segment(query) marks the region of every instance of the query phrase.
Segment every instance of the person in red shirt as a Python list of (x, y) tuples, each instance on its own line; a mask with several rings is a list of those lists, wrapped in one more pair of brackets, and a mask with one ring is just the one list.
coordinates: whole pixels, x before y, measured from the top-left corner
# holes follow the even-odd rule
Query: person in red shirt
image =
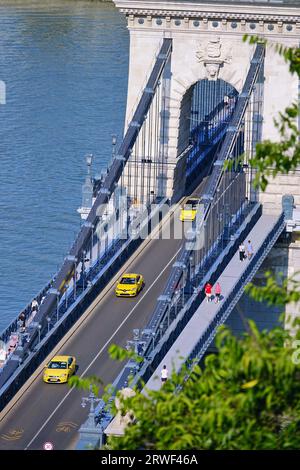
[(207, 283), (205, 286), (205, 293), (207, 301), (208, 302), (212, 300), (212, 287), (210, 283)]

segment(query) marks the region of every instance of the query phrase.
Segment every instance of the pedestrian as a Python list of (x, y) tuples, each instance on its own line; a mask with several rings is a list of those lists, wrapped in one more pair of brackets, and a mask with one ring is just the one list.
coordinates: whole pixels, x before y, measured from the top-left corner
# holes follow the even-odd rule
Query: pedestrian
[(37, 312), (38, 308), (38, 303), (36, 299), (33, 299), (31, 306), (31, 308), (32, 312), (36, 310)]
[(240, 261), (242, 261), (246, 258), (246, 254), (245, 253), (246, 249), (244, 243), (242, 242), (239, 247), (239, 257)]
[(24, 312), (21, 312), (20, 316), (19, 314), (20, 327), (20, 331), (23, 332), (25, 331), (26, 323), (26, 317)]
[(210, 283), (206, 283), (205, 288), (205, 293), (207, 301), (208, 302), (212, 300), (212, 285)]
[(252, 258), (254, 251), (253, 246), (251, 240), (248, 240), (247, 244), (246, 244), (248, 259), (250, 260)]
[(221, 294), (221, 287), (219, 282), (217, 282), (215, 286), (215, 298), (216, 298), (215, 302), (218, 303), (219, 303)]
[(230, 103), (230, 99), (229, 96), (225, 95), (223, 99), (224, 105), (226, 108), (229, 107)]
[(168, 371), (166, 365), (164, 365), (161, 371), (161, 381), (163, 385), (167, 380), (168, 376)]

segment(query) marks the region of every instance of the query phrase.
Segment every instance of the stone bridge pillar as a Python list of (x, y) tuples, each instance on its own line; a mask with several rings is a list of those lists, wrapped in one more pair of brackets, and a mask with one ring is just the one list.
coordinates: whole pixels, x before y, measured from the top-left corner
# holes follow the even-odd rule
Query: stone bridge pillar
[[(264, 71), (263, 98), (263, 119), (262, 138), (275, 140), (279, 138), (278, 133), (273, 121), (279, 112), (298, 98), (298, 78), (290, 74), (286, 62), (274, 51), (274, 44), (279, 43), (289, 47), (299, 45), (300, 20), (299, 11), (300, 2), (287, 1), (280, 4), (271, 1), (265, 6), (254, 1), (248, 3), (237, 1), (226, 5), (219, 2), (191, 1), (125, 0), (113, 0), (117, 7), (126, 15), (130, 34), (130, 52), (126, 121), (127, 126), (153, 65), (155, 57), (164, 37), (171, 37), (173, 41), (173, 50), (170, 63), (171, 81), (169, 101), (169, 127), (168, 134), (166, 195), (172, 197), (174, 173), (178, 157), (188, 142), (188, 119), (183, 122), (182, 117), (190, 112), (190, 103), (193, 84), (204, 78), (211, 80), (221, 79), (229, 83), (240, 93), (247, 74), (255, 46), (243, 42), (244, 33), (263, 36), (269, 43), (266, 52)], [(281, 210), (281, 197), (283, 193), (294, 193), (295, 203), (300, 205), (300, 174), (279, 177), (270, 185), (266, 193), (259, 196), (268, 212), (276, 212)]]

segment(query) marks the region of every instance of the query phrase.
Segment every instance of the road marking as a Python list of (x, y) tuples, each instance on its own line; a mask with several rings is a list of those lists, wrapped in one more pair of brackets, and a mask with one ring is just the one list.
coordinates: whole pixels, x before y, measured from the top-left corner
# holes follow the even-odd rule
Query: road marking
[[(113, 277), (75, 323), (71, 327), (48, 355), (45, 359), (45, 364), (49, 362), (71, 339), (73, 337), (77, 335), (82, 327), (90, 320), (95, 310), (106, 297), (122, 274), (136, 261), (146, 252), (155, 238), (147, 237), (127, 261), (125, 261), (119, 271)], [(0, 413), (0, 424), (10, 412), (21, 400), (26, 393), (29, 393), (31, 386), (39, 380), (39, 378), (43, 372), (44, 367), (41, 363), (36, 370), (36, 374), (29, 377), (25, 383), (8, 403)], [(179, 209), (182, 199), (170, 209), (171, 218), (169, 218), (169, 213), (165, 215), (160, 223), (153, 230), (152, 235), (162, 231), (167, 223), (173, 220), (175, 212)]]
[(66, 421), (68, 422), (62, 422), (58, 424), (56, 428), (56, 432), (63, 432), (68, 433), (66, 432), (71, 432), (72, 429), (75, 429), (79, 427), (78, 424), (75, 423), (71, 421)]
[(1, 435), (1, 439), (8, 441), (13, 441), (18, 440), (22, 437), (24, 433), (24, 429), (11, 429), (7, 434), (3, 434)]
[[(114, 332), (87, 367), (80, 376), (81, 379), (92, 366), (106, 348), (111, 341), (131, 315), (159, 279), (176, 257), (181, 250), (181, 246), (178, 250), (168, 263), (149, 287), (143, 295), (128, 314), (123, 321), (119, 326)], [(62, 400), (59, 403), (51, 414), (27, 445), (24, 450), (27, 450), (41, 432), (52, 418), (56, 412), (68, 397), (75, 388), (76, 387), (72, 387)]]

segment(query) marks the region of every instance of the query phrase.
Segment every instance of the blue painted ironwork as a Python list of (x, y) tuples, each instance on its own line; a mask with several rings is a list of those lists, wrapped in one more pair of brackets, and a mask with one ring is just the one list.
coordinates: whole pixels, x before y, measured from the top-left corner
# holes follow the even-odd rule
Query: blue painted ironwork
[[(244, 115), (260, 70), (263, 64), (264, 52), (264, 45), (257, 45), (242, 92), (238, 99), (228, 127), (224, 141), (218, 154), (218, 158), (206, 185), (202, 200), (203, 208), (200, 226), (204, 229), (207, 246), (196, 269), (192, 266), (191, 255), (194, 251), (185, 242), (174, 265), (163, 294), (159, 299), (149, 322), (139, 338), (144, 362), (141, 370), (135, 376), (134, 383), (147, 379), (169, 348), (195, 311), (203, 293), (198, 294), (195, 301), (189, 306), (188, 302), (194, 292), (193, 288), (201, 286), (205, 279), (205, 274), (210, 273), (210, 279), (214, 282), (214, 277), (218, 275), (236, 250), (241, 239), (245, 238), (258, 219), (261, 214), (261, 205), (245, 200), (245, 174), (241, 165), (239, 164), (229, 171), (224, 170), (224, 162), (232, 157), (232, 153), (236, 146), (243, 125)], [(222, 224), (215, 224), (218, 219), (214, 209), (220, 197), (226, 198), (229, 208), (232, 209), (227, 218), (225, 209)], [(164, 344), (160, 343), (162, 336), (183, 309), (185, 313), (173, 333)], [(214, 224), (218, 226), (210, 237), (207, 225), (208, 217), (212, 217)], [(218, 260), (218, 266), (213, 273), (210, 271)], [(194, 230), (199, 230), (199, 226), (195, 225)], [(116, 389), (122, 386), (117, 382)], [(236, 156), (240, 155), (238, 148)], [(191, 242), (196, 242), (196, 236)]]
[[(140, 240), (133, 239), (123, 241), (117, 237), (105, 251), (98, 261), (92, 267), (86, 275), (83, 269), (78, 284), (76, 278), (78, 265), (83, 262), (84, 253), (90, 249), (94, 238), (94, 228), (102, 217), (104, 208), (114, 191), (124, 169), (124, 165), (131, 155), (131, 151), (139, 135), (140, 130), (146, 118), (165, 67), (171, 53), (172, 45), (172, 39), (164, 39), (153, 68), (129, 126), (115, 158), (99, 186), (99, 191), (90, 212), (61, 268), (48, 285), (38, 296), (40, 307), (34, 318), (27, 330), (26, 340), (12, 358), (9, 359), (0, 374), (0, 407), (2, 408), (6, 403), (63, 335), (78, 318), (92, 299), (111, 277), (125, 260), (139, 246)], [(71, 313), (65, 318), (64, 327), (53, 335), (54, 327), (51, 331), (51, 341), (40, 341), (57, 322), (58, 318), (53, 320), (54, 312), (64, 317), (66, 312)], [(101, 282), (97, 281), (97, 287), (93, 289), (93, 295), (84, 293), (84, 288), (89, 283), (94, 287), (92, 282), (100, 273), (102, 277)], [(5, 331), (2, 337), (7, 339), (12, 331), (17, 331), (17, 318)], [(67, 286), (74, 277), (73, 291), (66, 291)], [(30, 305), (26, 308), (25, 315), (29, 316), (31, 312)], [(113, 256), (121, 250), (123, 254), (117, 259)], [(150, 224), (148, 212), (144, 223)], [(115, 265), (107, 262), (115, 258)], [(28, 366), (19, 368), (21, 362)], [(11, 380), (7, 383), (9, 378), (15, 379), (18, 375), (18, 380)], [(57, 302), (62, 300), (62, 304), (58, 307)], [(42, 343), (49, 346), (42, 348)], [(149, 94), (149, 89), (154, 91)]]
[(247, 266), (246, 270), (225, 300), (216, 316), (214, 318), (207, 329), (199, 339), (190, 356), (186, 360), (187, 364), (195, 359), (199, 362), (216, 335), (217, 329), (220, 325), (224, 324), (243, 293), (246, 285), (251, 281), (258, 270), (283, 231), (285, 227), (285, 218), (284, 213), (282, 213), (268, 235)]
[[(121, 155), (127, 162), (131, 151), (139, 133), (139, 128), (141, 127), (153, 99), (153, 94), (144, 91), (130, 124), (118, 151), (118, 155)], [(98, 222), (101, 215), (99, 209), (103, 211), (103, 207), (109, 200), (109, 196), (112, 194), (124, 168), (124, 163), (119, 160), (114, 160), (108, 172), (86, 221), (94, 225)], [(172, 43), (172, 39), (164, 39), (160, 53), (164, 55), (162, 58), (158, 55), (153, 69), (150, 75), (146, 88), (151, 88), (156, 89), (160, 78), (171, 51)], [(87, 244), (90, 239), (91, 233), (91, 228), (83, 225), (70, 251), (70, 255), (74, 256), (78, 259), (81, 255)], [(66, 280), (74, 268), (74, 264), (66, 258), (53, 283), (53, 287), (61, 291), (64, 285)], [(42, 324), (43, 329), (45, 326), (45, 318), (52, 309), (57, 298), (52, 295), (48, 294), (38, 313), (36, 321)], [(29, 349), (36, 339), (36, 331), (32, 335), (28, 344)]]
[[(239, 137), (243, 124), (244, 116), (264, 59), (264, 48), (263, 44), (257, 44), (242, 92), (239, 96), (223, 143), (218, 154), (218, 163), (214, 167), (205, 187), (198, 213), (201, 214), (200, 225), (195, 227), (195, 238), (197, 232), (203, 232), (206, 242), (206, 248), (200, 252), (200, 259), (194, 271), (195, 275), (194, 285), (198, 285), (202, 274), (207, 268), (206, 260), (213, 261), (219, 249), (223, 248), (228, 241), (231, 231), (236, 229), (244, 219), (249, 201), (245, 197), (245, 173), (239, 164), (233, 171), (224, 171), (224, 162), (231, 158)], [(177, 258), (178, 264), (174, 266), (170, 275), (163, 293), (172, 299), (177, 289), (188, 284), (188, 273), (191, 272), (190, 265), (190, 258), (193, 254), (193, 247), (184, 244)], [(167, 302), (159, 300), (147, 328), (152, 330), (157, 328), (166, 315), (169, 307)], [(217, 203), (222, 195), (225, 202), (220, 208)], [(239, 147), (236, 154), (239, 156)], [(223, 220), (219, 220), (221, 214)], [(193, 288), (193, 282), (190, 283)]]
[[(185, 243), (175, 263), (162, 296), (159, 297), (157, 305), (147, 326), (139, 335), (138, 341), (134, 341), (135, 347), (144, 358), (140, 371), (138, 364), (134, 367), (127, 364), (122, 372), (122, 380), (116, 379), (114, 387), (116, 391), (124, 386), (124, 376), (128, 378), (130, 368), (130, 374), (136, 372), (132, 385), (139, 384), (147, 380), (194, 313), (204, 297), (203, 288), (195, 294), (193, 288), (202, 286), (208, 280), (214, 281), (227, 264), (229, 260), (236, 251), (241, 240), (245, 238), (257, 221), (261, 214), (261, 205), (251, 201), (245, 200), (246, 188), (244, 168), (238, 163), (229, 171), (225, 171), (224, 164), (226, 160), (240, 155), (240, 147), (237, 143), (243, 130), (244, 118), (247, 107), (260, 71), (263, 65), (264, 49), (263, 45), (257, 45), (242, 92), (239, 96), (221, 147), (206, 186), (201, 202), (201, 221), (194, 228), (195, 232), (202, 228), (205, 234), (207, 246), (197, 267), (192, 265), (191, 249)], [(218, 200), (226, 195), (227, 205), (223, 206), (222, 216), (224, 220), (220, 223), (219, 214), (214, 212), (214, 207), (218, 207)], [(217, 227), (210, 237), (209, 216)], [(227, 208), (231, 210), (227, 215)]]
[[(212, 152), (225, 134), (226, 128), (231, 118), (236, 102), (238, 94), (236, 90), (230, 84), (219, 79), (215, 81), (205, 79), (197, 82), (193, 88), (192, 105), (190, 123), (190, 139), (194, 146), (187, 159), (187, 176), (191, 175), (197, 168), (206, 155)], [(190, 188), (190, 180), (185, 184)], [(191, 176), (187, 179), (192, 180)]]

